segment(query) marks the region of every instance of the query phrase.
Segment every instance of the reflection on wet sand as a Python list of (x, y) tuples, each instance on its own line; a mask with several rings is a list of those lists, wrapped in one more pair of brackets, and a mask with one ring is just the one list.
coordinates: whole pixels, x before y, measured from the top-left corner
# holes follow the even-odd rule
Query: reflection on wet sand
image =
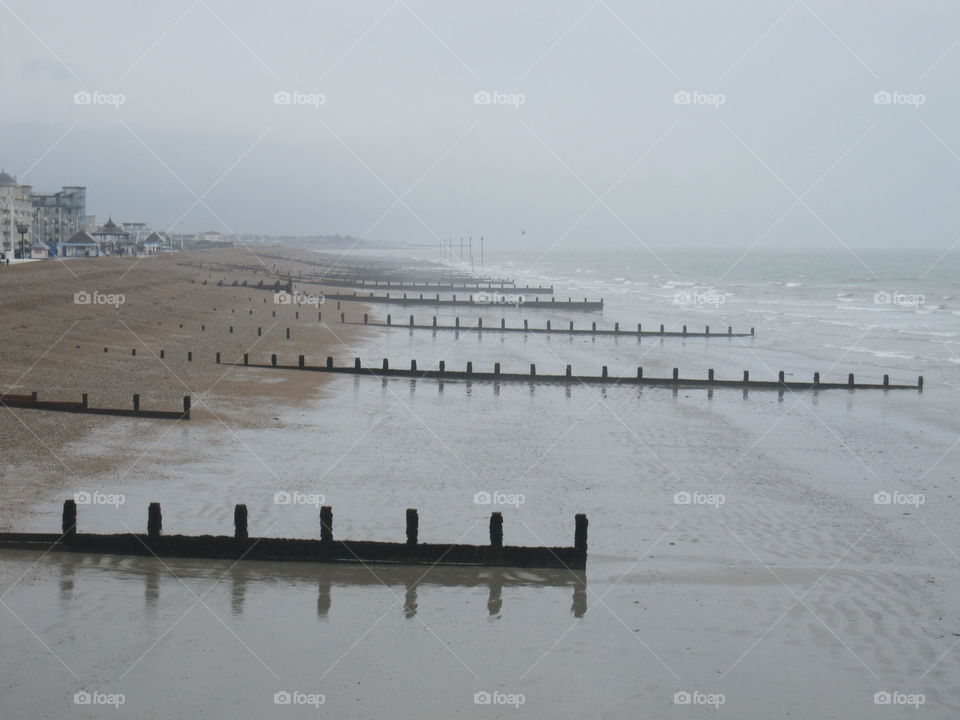
[[(517, 587), (570, 588), (572, 595), (571, 614), (580, 619), (587, 611), (587, 577), (583, 571), (438, 566), (344, 565), (289, 563), (203, 561), (126, 557), (105, 567), (99, 556), (63, 553), (44, 558), (44, 563), (56, 563), (59, 571), (61, 600), (66, 602), (73, 597), (76, 571), (112, 572), (127, 578), (141, 574), (144, 582), (144, 601), (148, 610), (155, 611), (160, 598), (162, 578), (207, 579), (213, 584), (228, 581), (231, 587), (231, 612), (236, 615), (242, 614), (248, 592), (256, 593), (257, 585), (317, 583), (317, 615), (325, 619), (331, 611), (336, 586), (343, 587), (371, 586), (392, 588), (401, 585), (404, 589), (402, 612), (407, 619), (417, 615), (421, 587), (428, 592), (430, 587), (488, 587), (487, 610), (492, 617), (500, 615), (504, 607), (503, 589)], [(21, 551), (9, 551), (13, 555)]]

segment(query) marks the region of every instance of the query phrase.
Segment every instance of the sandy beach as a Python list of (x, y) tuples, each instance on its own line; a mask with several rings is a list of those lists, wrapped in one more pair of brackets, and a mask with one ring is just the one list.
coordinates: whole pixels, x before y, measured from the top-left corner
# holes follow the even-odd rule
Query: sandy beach
[[(268, 361), (272, 352), (320, 358), (328, 354), (351, 355), (350, 347), (366, 330), (336, 322), (336, 306), (277, 304), (272, 291), (232, 286), (233, 282), (273, 286), (267, 268), (293, 272), (316, 272), (317, 267), (259, 257), (243, 249), (188, 252), (147, 258), (96, 258), (19, 264), (2, 268), (0, 302), (6, 310), (0, 317), (0, 388), (8, 394), (37, 393), (40, 399), (78, 400), (86, 392), (92, 407), (132, 407), (132, 396), (139, 393), (143, 409), (178, 410), (185, 395), (192, 396), (191, 427), (215, 424), (231, 427), (256, 427), (272, 421), (281, 408), (295, 406), (319, 395), (326, 378), (291, 374), (280, 377), (255, 377), (215, 363), (215, 354), (220, 351), (224, 362), (239, 362), (246, 351), (254, 361)], [(105, 420), (99, 417), (4, 407), (4, 462), (0, 469), (5, 514), (0, 523), (5, 528), (20, 519), (25, 507), (63, 488), (70, 478), (113, 471), (133, 448), (94, 453), (74, 452)], [(172, 430), (170, 421), (136, 420), (137, 437), (149, 440)], [(263, 272), (216, 272), (188, 264), (209, 262), (261, 267)], [(197, 455), (198, 449), (184, 444), (177, 462)], [(305, 255), (295, 249), (282, 252), (292, 258)]]

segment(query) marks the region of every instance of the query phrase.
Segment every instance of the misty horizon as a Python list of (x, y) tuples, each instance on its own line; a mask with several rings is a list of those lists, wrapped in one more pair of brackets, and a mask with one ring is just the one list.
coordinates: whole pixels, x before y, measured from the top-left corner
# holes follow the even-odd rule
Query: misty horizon
[(942, 2), (904, 11), (859, 1), (838, 7), (823, 3), (740, 3), (736, 10), (685, 5), (655, 8), (611, 2), (554, 4), (522, 8), (494, 4), (474, 13), (423, 1), (306, 9), (280, 4), (266, 17), (250, 5), (201, 1), (140, 9), (116, 3), (57, 7), (12, 1), (3, 39), (8, 60), (0, 76), (9, 100), (0, 116), (0, 166), (39, 191), (86, 185), (89, 214), (145, 223), (161, 231), (247, 233), (277, 236), (342, 235), (382, 242), (438, 244), (441, 238), (483, 235), (491, 246), (755, 250), (952, 248), (960, 227), (949, 211), (960, 186), (960, 138), (955, 133), (958, 97), (949, 84), (960, 60), (955, 29), (960, 9)]

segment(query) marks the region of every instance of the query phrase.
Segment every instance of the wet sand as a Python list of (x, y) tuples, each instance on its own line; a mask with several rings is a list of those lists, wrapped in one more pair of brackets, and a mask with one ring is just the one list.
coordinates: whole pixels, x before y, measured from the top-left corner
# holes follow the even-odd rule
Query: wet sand
[[(267, 276), (241, 272), (215, 274), (183, 263), (228, 263), (316, 271), (316, 267), (262, 258), (244, 249), (187, 252), (146, 258), (96, 258), (38, 262), (6, 267), (0, 273), (0, 391), (18, 394), (36, 391), (41, 399), (79, 400), (87, 392), (91, 406), (129, 408), (137, 392), (143, 409), (180, 410), (183, 396), (191, 395), (193, 407), (188, 429), (214, 424), (228, 428), (255, 427), (271, 423), (279, 408), (295, 406), (322, 394), (323, 378), (251, 376), (213, 361), (218, 350), (224, 361), (240, 361), (243, 351), (263, 362), (273, 352), (320, 357), (328, 353), (343, 352), (370, 330), (318, 321), (318, 312), (336, 316), (335, 305), (275, 305), (272, 291), (232, 286), (233, 280), (253, 285)], [(0, 447), (0, 499), (5, 509), (0, 528), (16, 524), (30, 505), (61, 494), (59, 490), (81, 478), (110, 473), (164, 434), (190, 434), (179, 422), (140, 419), (132, 420), (2, 407), (0, 414), (3, 441)], [(106, 451), (90, 443), (94, 434), (123, 435), (130, 429), (129, 445)], [(197, 457), (202, 449), (187, 441), (180, 444), (169, 460), (174, 463)], [(77, 303), (82, 294), (105, 302)], [(270, 253), (286, 252), (272, 247)]]

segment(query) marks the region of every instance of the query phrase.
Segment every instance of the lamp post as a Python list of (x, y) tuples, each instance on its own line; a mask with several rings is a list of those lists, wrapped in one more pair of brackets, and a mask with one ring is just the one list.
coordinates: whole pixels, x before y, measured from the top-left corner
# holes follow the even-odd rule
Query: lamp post
[(20, 258), (21, 260), (25, 259), (25, 249), (24, 251), (25, 241), (24, 236), (29, 230), (29, 224), (22, 222), (17, 222), (16, 225), (17, 232), (21, 235), (20, 244)]

